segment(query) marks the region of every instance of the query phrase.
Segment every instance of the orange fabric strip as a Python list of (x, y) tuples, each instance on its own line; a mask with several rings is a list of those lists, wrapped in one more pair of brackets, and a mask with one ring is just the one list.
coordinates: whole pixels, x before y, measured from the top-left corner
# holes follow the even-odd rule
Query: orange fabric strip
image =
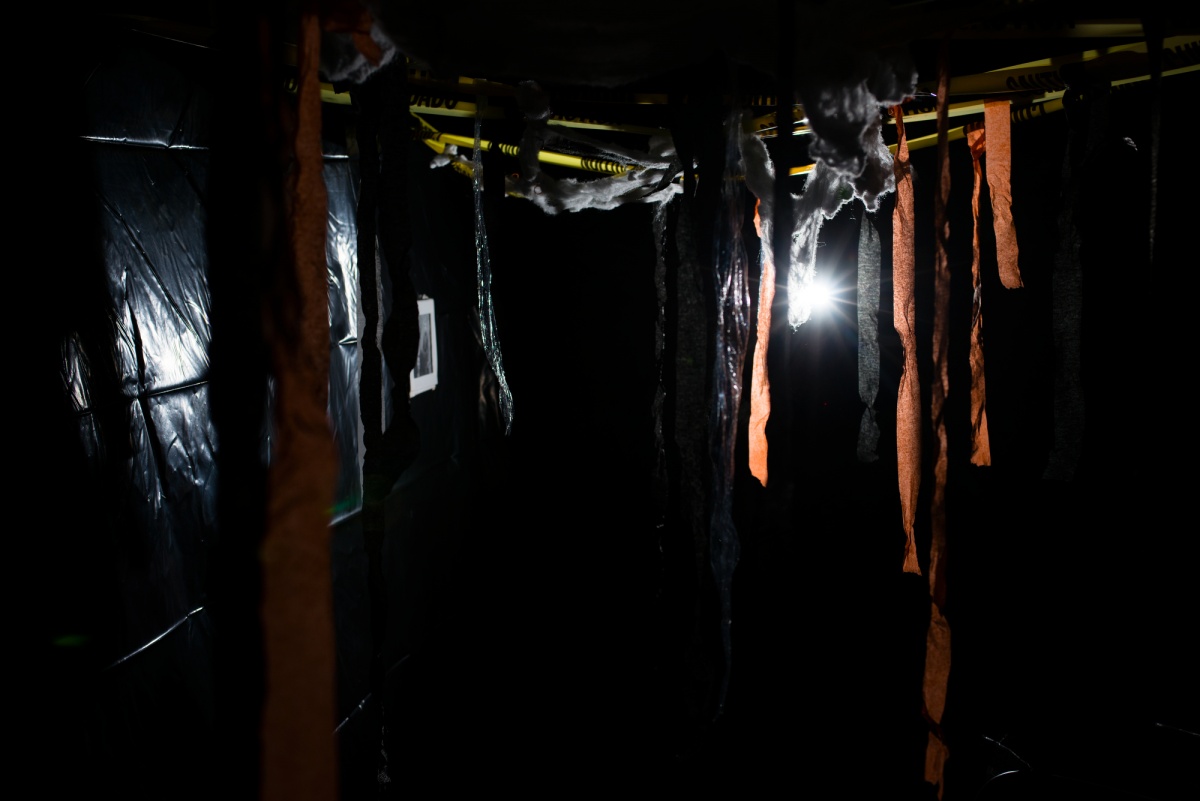
[[(944, 774), (945, 763), (949, 755), (947, 748), (939, 737), (931, 730), (927, 737), (927, 745), (925, 757), (925, 776), (928, 781), (934, 781), (933, 777), (937, 777), (938, 783)], [(938, 798), (942, 798), (943, 794), (939, 783)]]
[(898, 145), (894, 160), (896, 183), (896, 200), (893, 215), (893, 296), (894, 326), (900, 338), (904, 356), (904, 363), (898, 390), (896, 423), (898, 476), (902, 522), (906, 537), (903, 571), (919, 574), (914, 532), (920, 477), (921, 443), (920, 392), (916, 346), (915, 271), (915, 221), (914, 198), (908, 144), (904, 129), (902, 107), (896, 106), (890, 110), (896, 125)]
[(966, 138), (973, 160), (974, 180), (972, 198), (973, 229), (972, 252), (973, 308), (969, 359), (971, 372), (971, 406), (970, 417), (973, 437), (970, 463), (980, 466), (991, 465), (990, 445), (986, 411), (986, 388), (982, 339), (982, 328), (979, 227), (979, 204), (982, 180), (981, 158), (985, 149), (985, 130), (979, 126), (966, 130)]
[(294, 288), (293, 306), (276, 319), (269, 336), (276, 380), (275, 429), (268, 479), (267, 521), (261, 552), (263, 579), (261, 609), (265, 659), (265, 695), (262, 722), (262, 798), (266, 801), (337, 798), (338, 788), (335, 745), (335, 658), (330, 560), (330, 512), (334, 500), (337, 465), (333, 437), (328, 424), (329, 348), (328, 299), (326, 253), (327, 195), (323, 177), (319, 67), (320, 26), (316, 13), (301, 12), (297, 53), (298, 96), (291, 212), (291, 273), (281, 277)]
[(927, 634), (925, 666), (923, 690), (924, 714), (931, 725), (931, 730), (940, 737), (940, 724), (945, 710), (948, 680), (950, 669), (950, 642), (951, 634), (949, 624), (943, 615), (940, 606), (936, 603), (931, 606), (931, 617)]
[(946, 510), (945, 495), (948, 466), (947, 430), (945, 418), (945, 403), (949, 393), (949, 322), (950, 276), (948, 252), (949, 226), (947, 211), (950, 189), (948, 118), (948, 68), (946, 60), (947, 49), (944, 41), (939, 71), (937, 114), (938, 149), (938, 181), (934, 212), (935, 238), (933, 361), (937, 375), (931, 383), (931, 417), (937, 445), (934, 468), (934, 485), (930, 509), (931, 541), (928, 573), (931, 595), (931, 618), (928, 630), (923, 692), (925, 708), (932, 726), (926, 757), (926, 780), (936, 786), (938, 798), (942, 798), (944, 791), (942, 767), (946, 757), (945, 743), (939, 732), (950, 666), (950, 630), (942, 613), (945, 607), (945, 568)]
[[(757, 337), (752, 362), (752, 374), (748, 438), (749, 466), (752, 475), (765, 487), (768, 479), (767, 458), (768, 447), (765, 428), (770, 413), (770, 389), (767, 368), (767, 353), (771, 328), (771, 319), (775, 290), (775, 272), (773, 260), (768, 251), (764, 256), (760, 280), (760, 292), (757, 322)], [(754, 220), (757, 233), (762, 240), (763, 233), (758, 201), (756, 203)]]
[(1010, 104), (1008, 100), (985, 101), (984, 112), (987, 145), (986, 172), (992, 207), (1000, 280), (1008, 290), (1023, 287), (1018, 262), (1018, 244), (1011, 208), (1011, 131)]

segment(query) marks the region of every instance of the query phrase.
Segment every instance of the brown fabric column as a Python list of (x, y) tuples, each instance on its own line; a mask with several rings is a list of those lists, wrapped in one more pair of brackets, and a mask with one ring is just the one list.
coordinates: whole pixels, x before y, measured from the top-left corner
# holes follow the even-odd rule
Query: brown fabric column
[(320, 85), (318, 79), (320, 26), (317, 14), (309, 7), (300, 13), (297, 55), (298, 101), (291, 182), (291, 259), (278, 279), (268, 330), (275, 376), (274, 431), (268, 481), (267, 523), (261, 554), (263, 566), (263, 620), (266, 684), (262, 729), (262, 797), (268, 801), (327, 800), (337, 797), (335, 741), (335, 668), (330, 561), (330, 519), (337, 469), (333, 438), (328, 421), (329, 340), (325, 242), (327, 198), (322, 172)]
[(1023, 287), (1018, 264), (1018, 245), (1011, 209), (1011, 109), (1009, 100), (994, 100), (985, 102), (984, 109), (986, 136), (986, 172), (991, 202), (999, 271), (1001, 282), (1008, 290)]
[(972, 197), (972, 216), (973, 220), (972, 259), (973, 303), (969, 361), (971, 372), (971, 403), (970, 418), (973, 436), (971, 454), (971, 463), (980, 466), (991, 465), (990, 445), (986, 411), (986, 388), (982, 339), (982, 325), (979, 228), (979, 204), (982, 180), (982, 169), (980, 160), (985, 150), (985, 128), (978, 126), (966, 129), (966, 137), (973, 161), (974, 179)]
[(894, 160), (896, 183), (896, 198), (893, 216), (893, 288), (894, 326), (900, 338), (904, 356), (904, 364), (898, 390), (896, 417), (897, 455), (902, 522), (906, 537), (903, 566), (905, 572), (920, 573), (916, 552), (914, 530), (920, 479), (921, 442), (920, 393), (916, 347), (915, 276), (915, 221), (914, 198), (908, 145), (904, 127), (902, 107), (896, 106), (890, 109), (897, 129), (898, 145)]
[[(770, 388), (767, 370), (767, 353), (771, 328), (771, 315), (775, 292), (775, 273), (773, 259), (764, 253), (761, 271), (756, 341), (753, 357), (748, 438), (749, 456), (749, 467), (752, 475), (765, 487), (768, 479), (768, 445), (765, 433), (765, 427), (770, 414)], [(757, 233), (762, 239), (763, 231), (758, 202), (756, 203), (754, 220)]]
[(931, 420), (937, 447), (934, 464), (934, 484), (930, 509), (931, 539), (928, 574), (931, 596), (931, 615), (927, 636), (923, 689), (924, 711), (930, 726), (926, 754), (925, 779), (936, 786), (939, 799), (944, 793), (943, 771), (948, 753), (941, 727), (950, 667), (950, 629), (944, 616), (945, 600), (946, 482), (948, 469), (947, 431), (945, 416), (945, 405), (949, 390), (948, 352), (950, 281), (948, 251), (949, 229), (947, 210), (950, 187), (948, 120), (948, 84), (947, 45), (943, 42), (939, 71), (937, 114), (938, 180), (934, 212), (935, 235), (934, 312), (932, 353), (935, 375), (931, 385)]

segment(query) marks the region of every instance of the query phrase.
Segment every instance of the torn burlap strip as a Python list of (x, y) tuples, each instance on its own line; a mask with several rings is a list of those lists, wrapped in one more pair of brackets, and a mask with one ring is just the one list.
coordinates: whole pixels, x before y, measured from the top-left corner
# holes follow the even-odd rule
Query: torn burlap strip
[(262, 721), (262, 798), (268, 801), (336, 798), (338, 790), (335, 750), (335, 661), (329, 540), (337, 467), (334, 443), (328, 421), (329, 341), (327, 271), (325, 247), (327, 196), (323, 175), (319, 66), (320, 23), (314, 10), (301, 12), (297, 53), (298, 102), (295, 134), (290, 237), (292, 257), (279, 281), (290, 286), (286, 305), (278, 308), (269, 333), (275, 374), (275, 428), (268, 480), (267, 522), (261, 553), (263, 572), (262, 616), (265, 660), (265, 697)]
[(1009, 100), (991, 100), (984, 103), (984, 119), (986, 134), (986, 173), (992, 209), (999, 273), (1002, 284), (1009, 289), (1019, 288), (1023, 286), (1018, 263), (1018, 243), (1011, 208), (1011, 108)]
[(890, 109), (897, 129), (898, 145), (894, 160), (896, 183), (896, 198), (893, 216), (893, 290), (894, 326), (900, 338), (904, 361), (898, 389), (896, 416), (897, 460), (902, 523), (906, 538), (903, 567), (905, 572), (920, 573), (916, 551), (914, 532), (920, 476), (921, 442), (920, 395), (916, 343), (915, 277), (915, 206), (908, 144), (904, 128), (902, 107), (897, 106)]
[(986, 388), (982, 339), (982, 291), (980, 271), (979, 207), (982, 179), (981, 158), (984, 152), (986, 139), (984, 127), (975, 126), (966, 129), (966, 138), (973, 161), (974, 180), (972, 198), (973, 237), (972, 242), (972, 272), (973, 298), (969, 361), (971, 372), (971, 398), (970, 417), (972, 432), (971, 462), (976, 465), (985, 466), (992, 464), (986, 410)]

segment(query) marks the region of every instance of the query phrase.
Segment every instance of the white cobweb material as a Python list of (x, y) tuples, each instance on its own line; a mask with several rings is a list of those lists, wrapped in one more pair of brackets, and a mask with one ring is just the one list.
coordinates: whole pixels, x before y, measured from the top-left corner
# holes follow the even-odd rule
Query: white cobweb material
[[(468, 3), (463, 11), (470, 26), (448, 26), (439, 8), (396, 0), (366, 0), (366, 8), (394, 46), (415, 62), (454, 73), (525, 81), (527, 131), (521, 144), (522, 175), (507, 187), (552, 214), (588, 209), (610, 209), (629, 202), (663, 203), (683, 189), (670, 179), (682, 165), (667, 166), (675, 152), (668, 137), (652, 140), (647, 153), (636, 154), (610, 146), (604, 158), (639, 167), (623, 174), (589, 180), (550, 177), (540, 169), (535, 155), (551, 137), (534, 82), (614, 87), (696, 66), (718, 55), (770, 75), (777, 71), (776, 36), (762, 36), (769, 14), (730, 14), (727, 9), (666, 0), (647, 6), (643, 0), (588, 0), (567, 5), (540, 0), (517, 7), (491, 3)], [(917, 74), (904, 43), (913, 33), (914, 13), (883, 0), (845, 0), (839, 3), (797, 2), (795, 12), (797, 56), (793, 75), (812, 133), (807, 150), (815, 163), (802, 194), (795, 196), (792, 219), (781, 222), (792, 231), (789, 275), (789, 322), (794, 328), (811, 318), (812, 305), (804, 299), (815, 280), (815, 259), (821, 225), (854, 197), (862, 201), (867, 211), (875, 211), (881, 198), (893, 190), (892, 157), (882, 138), (883, 108), (902, 102), (915, 92)], [(770, 189), (756, 192), (764, 222), (771, 218)], [(462, 158), (450, 152), (435, 165)], [(574, 144), (595, 149), (596, 143), (577, 139)]]
[(743, 150), (749, 188), (759, 198), (765, 248), (770, 248), (770, 237), (766, 232), (783, 223), (792, 230), (787, 284), (789, 301), (788, 318), (793, 330), (810, 319), (814, 310), (816, 262), (820, 231), (825, 221), (834, 217), (843, 205), (857, 197), (868, 212), (876, 211), (883, 196), (894, 190), (893, 157), (884, 140), (882, 130), (885, 107), (901, 102), (915, 92), (916, 71), (906, 59), (886, 60), (871, 52), (855, 62), (848, 61), (825, 75), (823, 82), (803, 81), (804, 109), (813, 133), (807, 150), (815, 162), (801, 194), (792, 196), (793, 219), (781, 222), (775, 220), (772, 198), (775, 170), (764, 144), (754, 136), (743, 136)]
[[(552, 128), (547, 124), (551, 114), (548, 97), (534, 80), (519, 84), (517, 97), (527, 124), (520, 148), (521, 171), (517, 177), (509, 176), (506, 180), (506, 190), (509, 194), (527, 198), (549, 215), (590, 209), (609, 210), (628, 203), (663, 203), (682, 191), (682, 186), (673, 180), (680, 170), (674, 145), (669, 133), (663, 132), (650, 136), (646, 152), (607, 143), (568, 129)], [(556, 178), (541, 170), (538, 155), (550, 143), (557, 151), (612, 162), (628, 168), (625, 173), (590, 179)]]

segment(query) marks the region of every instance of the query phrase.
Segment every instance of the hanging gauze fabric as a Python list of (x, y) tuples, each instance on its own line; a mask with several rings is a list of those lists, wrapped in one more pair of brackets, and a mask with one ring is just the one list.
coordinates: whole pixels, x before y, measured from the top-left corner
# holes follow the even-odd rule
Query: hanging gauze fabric
[(879, 388), (880, 372), (880, 350), (878, 338), (878, 318), (880, 295), (881, 245), (879, 234), (864, 203), (861, 210), (857, 279), (858, 353), (858, 383), (860, 400), (864, 405), (857, 446), (858, 461), (869, 463), (878, 460), (877, 450), (880, 433), (875, 417), (875, 403)]

